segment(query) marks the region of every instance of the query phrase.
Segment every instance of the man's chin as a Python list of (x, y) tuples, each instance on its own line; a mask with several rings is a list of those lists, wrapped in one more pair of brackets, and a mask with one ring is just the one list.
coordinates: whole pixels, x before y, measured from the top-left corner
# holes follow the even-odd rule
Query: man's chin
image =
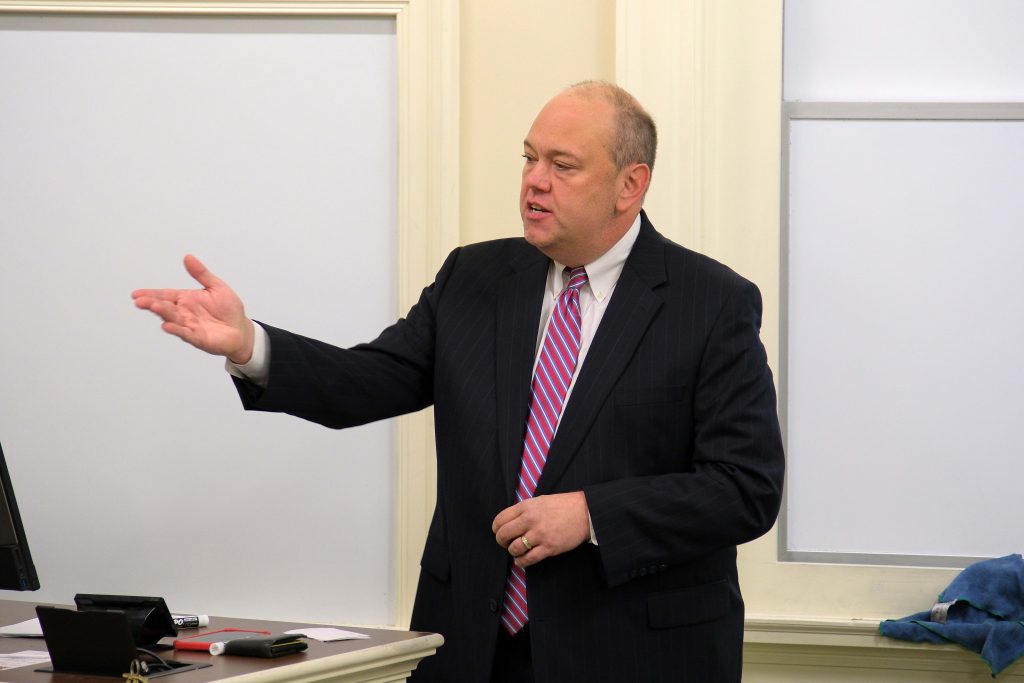
[(548, 231), (542, 229), (530, 222), (524, 219), (523, 232), (524, 238), (528, 243), (537, 248), (542, 250), (553, 242), (552, 237)]
[(524, 229), (524, 237), (526, 241), (537, 249), (547, 257), (560, 262), (557, 253), (557, 246), (556, 241), (550, 238), (550, 235), (532, 230), (528, 229)]

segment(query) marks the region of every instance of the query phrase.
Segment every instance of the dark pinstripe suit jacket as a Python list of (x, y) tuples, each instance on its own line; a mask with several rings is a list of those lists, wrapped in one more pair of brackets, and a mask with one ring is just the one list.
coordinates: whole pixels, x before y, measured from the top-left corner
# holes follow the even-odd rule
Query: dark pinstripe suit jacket
[[(527, 570), (534, 665), (538, 681), (740, 681), (743, 605), (737, 580), (735, 546), (765, 533), (773, 524), (779, 507), (784, 466), (773, 382), (759, 335), (761, 301), (756, 287), (722, 265), (663, 239), (643, 214), (641, 230), (570, 396), (536, 494), (584, 490), (598, 541), (540, 563)], [(520, 461), (541, 305), (549, 260), (522, 239), (505, 239), (455, 249), (409, 314), (370, 343), (346, 350), (268, 327), (272, 349), (269, 385), (264, 392), (238, 382), (246, 408), (285, 412), (338, 429), (434, 406), (438, 465), (438, 502), (425, 546), (412, 628), (443, 633), (447, 643), (417, 670), (416, 681), (488, 681), (509, 557), (496, 543), (489, 526), (497, 513), (512, 503)]]

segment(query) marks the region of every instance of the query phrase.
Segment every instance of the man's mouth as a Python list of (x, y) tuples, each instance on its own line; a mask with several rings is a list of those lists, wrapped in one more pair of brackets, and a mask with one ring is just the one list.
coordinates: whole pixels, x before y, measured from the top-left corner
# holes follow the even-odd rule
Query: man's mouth
[(529, 212), (533, 214), (545, 213), (549, 213), (550, 211), (539, 205), (534, 203), (528, 203), (527, 206)]

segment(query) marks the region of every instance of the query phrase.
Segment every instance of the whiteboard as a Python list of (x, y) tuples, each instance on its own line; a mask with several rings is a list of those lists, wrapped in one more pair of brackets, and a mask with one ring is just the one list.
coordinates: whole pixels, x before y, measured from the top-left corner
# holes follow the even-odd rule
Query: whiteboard
[(194, 252), (243, 296), (250, 316), (345, 346), (370, 339), (396, 318), (397, 172), (397, 68), (395, 24), (392, 18), (45, 17), (1, 16), (0, 26), (0, 314), (0, 432), (43, 590), (2, 596), (67, 603), (78, 592), (161, 595), (174, 611), (359, 624), (392, 623), (394, 432), (389, 422), (337, 433), (287, 416), (243, 412), (222, 363), (160, 332), (156, 318), (133, 308), (129, 293), (140, 286), (191, 286), (180, 257)]
[(883, 101), (1008, 102), (1024, 100), (1024, 80), (1021, 66), (1024, 62), (1024, 43), (1021, 39), (1021, 27), (1024, 23), (1024, 2), (1012, 0), (785, 0), (784, 21), (784, 99), (790, 101)]
[(1024, 121), (943, 121), (793, 120), (790, 125), (784, 390), (788, 455), (785, 549), (794, 560), (819, 552), (842, 558), (859, 556), (982, 557), (1018, 552), (1024, 544), (1024, 520), (1018, 513), (1024, 374), (1023, 268), (1024, 226)]

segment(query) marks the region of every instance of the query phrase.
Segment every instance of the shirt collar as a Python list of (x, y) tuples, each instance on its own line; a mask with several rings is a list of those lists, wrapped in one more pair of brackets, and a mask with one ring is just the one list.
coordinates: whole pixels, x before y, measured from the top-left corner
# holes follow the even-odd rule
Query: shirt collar
[[(598, 301), (603, 301), (612, 291), (620, 276), (629, 255), (640, 231), (640, 215), (638, 214), (631, 226), (623, 236), (607, 251), (591, 263), (585, 265), (590, 289)], [(565, 265), (554, 261), (549, 269), (548, 284), (549, 293), (553, 297), (557, 297), (569, 282), (564, 273)]]

